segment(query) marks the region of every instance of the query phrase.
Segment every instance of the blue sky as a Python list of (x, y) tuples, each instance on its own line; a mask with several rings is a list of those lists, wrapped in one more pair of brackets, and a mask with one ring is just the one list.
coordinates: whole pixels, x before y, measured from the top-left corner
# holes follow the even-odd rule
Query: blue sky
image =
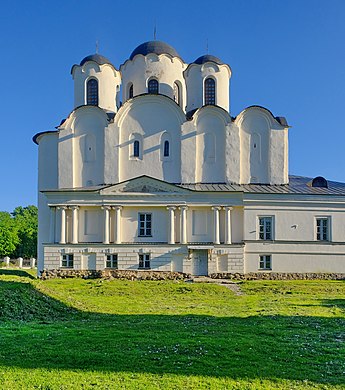
[(37, 132), (54, 129), (73, 109), (73, 83), (70, 73), (71, 66), (95, 51), (95, 41), (99, 40), (99, 52), (110, 59), (117, 68), (128, 58), (133, 49), (141, 43), (153, 39), (153, 28), (156, 20), (157, 38), (172, 45), (186, 62), (191, 62), (206, 52), (206, 41), (208, 41), (209, 53), (219, 57), (231, 66), (233, 73), (231, 84), (231, 115), (236, 116), (247, 106), (260, 105), (270, 109), (275, 116), (285, 116), (292, 127), (289, 134), (290, 148), (290, 174), (313, 176), (321, 175), (331, 180), (345, 181), (345, 121), (342, 116), (345, 111), (345, 0), (279, 0), (163, 1), (115, 1), (103, 0), (99, 2), (86, 0), (32, 1), (13, 1), (1, 0), (0, 12), (2, 93), (1, 100), (1, 175), (0, 210), (12, 211), (18, 205), (36, 204), (37, 192), (37, 147), (30, 138)]

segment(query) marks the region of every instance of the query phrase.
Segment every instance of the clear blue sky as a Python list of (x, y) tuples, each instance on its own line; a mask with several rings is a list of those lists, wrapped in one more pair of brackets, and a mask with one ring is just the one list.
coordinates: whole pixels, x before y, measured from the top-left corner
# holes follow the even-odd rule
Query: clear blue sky
[(231, 66), (233, 73), (231, 84), (231, 115), (236, 116), (247, 106), (260, 105), (270, 109), (275, 116), (285, 116), (292, 127), (289, 134), (290, 148), (290, 174), (310, 176), (322, 175), (331, 180), (345, 181), (345, 32), (345, 0), (280, 0), (160, 1), (103, 0), (15, 1), (1, 0), (0, 12), (2, 93), (1, 100), (1, 175), (0, 210), (12, 211), (18, 205), (36, 204), (37, 193), (37, 146), (30, 140), (36, 132), (53, 129), (73, 109), (73, 83), (70, 73), (71, 66), (87, 55), (95, 52), (95, 42), (99, 39), (99, 52), (110, 59), (116, 67), (125, 61), (136, 46), (145, 41), (153, 39), (153, 27), (156, 19), (157, 38), (172, 45), (187, 63), (206, 53), (206, 40), (208, 40), (209, 53), (219, 57)]

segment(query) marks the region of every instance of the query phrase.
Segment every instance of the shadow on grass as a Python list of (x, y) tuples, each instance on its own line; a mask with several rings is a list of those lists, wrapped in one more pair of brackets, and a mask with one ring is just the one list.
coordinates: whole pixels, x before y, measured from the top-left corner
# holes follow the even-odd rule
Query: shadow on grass
[[(290, 316), (217, 317), (202, 315), (111, 315), (97, 313), (81, 312), (37, 291), (30, 283), (0, 282), (0, 317), (3, 321), (0, 340), (1, 365), (29, 369), (38, 368), (109, 372), (121, 372), (209, 376), (221, 378), (246, 379), (271, 379), (308, 380), (317, 383), (344, 385), (345, 381), (343, 373), (345, 368), (344, 319), (338, 318)], [(26, 321), (19, 325), (18, 320)], [(29, 310), (30, 315), (23, 314)]]
[(24, 270), (16, 269), (4, 269), (0, 268), (0, 275), (15, 276), (22, 277), (26, 277), (30, 279), (35, 279), (35, 277), (28, 272)]

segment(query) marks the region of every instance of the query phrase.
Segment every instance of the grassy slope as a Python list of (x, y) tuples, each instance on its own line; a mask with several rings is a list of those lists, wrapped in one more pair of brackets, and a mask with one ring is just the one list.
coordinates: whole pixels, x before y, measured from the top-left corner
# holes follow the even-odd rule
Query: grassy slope
[(85, 389), (262, 389), (345, 388), (345, 282), (325, 281), (248, 282), (240, 284), (245, 295), (237, 296), (223, 286), (166, 282), (87, 281), (74, 279), (41, 281), (10, 274), (0, 275), (0, 388)]

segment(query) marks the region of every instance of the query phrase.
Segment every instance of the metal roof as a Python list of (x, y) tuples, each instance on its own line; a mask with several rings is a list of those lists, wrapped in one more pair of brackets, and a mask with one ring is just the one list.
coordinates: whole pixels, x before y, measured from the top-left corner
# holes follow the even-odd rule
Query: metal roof
[(80, 63), (80, 66), (83, 66), (86, 62), (91, 61), (95, 62), (100, 65), (107, 64), (112, 64), (107, 58), (101, 55), (96, 53), (85, 57)]
[(201, 56), (194, 61), (195, 64), (203, 64), (207, 62), (213, 62), (220, 65), (224, 64), (219, 58), (212, 55), (206, 54), (208, 55), (205, 55)]
[[(281, 185), (257, 184), (243, 184), (243, 185), (227, 183), (170, 183), (170, 184), (193, 191), (200, 192), (237, 192), (257, 194), (288, 194), (311, 195), (328, 195), (345, 196), (345, 183), (336, 182), (332, 181), (328, 181), (328, 188), (318, 187), (311, 187), (312, 178), (299, 176), (289, 176), (289, 184)], [(42, 192), (44, 192), (96, 192), (112, 185), (108, 184), (103, 184), (87, 187), (52, 189), (48, 189)]]
[(328, 181), (328, 188), (316, 187), (311, 187), (311, 182), (313, 178), (291, 175), (293, 176), (289, 176), (289, 184), (281, 185), (257, 184), (244, 184), (240, 185), (238, 184), (216, 183), (208, 183), (188, 184), (184, 183), (178, 185), (184, 188), (196, 191), (221, 192), (240, 192), (249, 193), (272, 194), (295, 194), (318, 195), (336, 195), (345, 196), (345, 183), (336, 182), (332, 181)]
[(154, 53), (158, 55), (163, 54), (168, 54), (172, 56), (173, 57), (180, 57), (176, 50), (173, 47), (166, 43), (161, 41), (149, 41), (143, 43), (136, 48), (134, 50), (131, 54), (130, 56), (130, 60), (133, 60), (134, 57), (139, 54), (146, 56), (147, 54)]

